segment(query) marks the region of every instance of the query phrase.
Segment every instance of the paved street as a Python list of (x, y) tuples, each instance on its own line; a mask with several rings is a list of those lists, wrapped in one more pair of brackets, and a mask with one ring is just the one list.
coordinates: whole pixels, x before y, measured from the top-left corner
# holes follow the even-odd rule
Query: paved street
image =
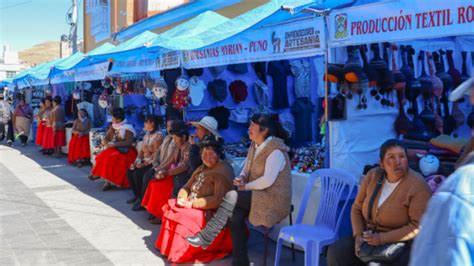
[[(147, 215), (143, 212), (133, 212), (125, 202), (131, 195), (131, 190), (117, 190), (101, 192), (102, 181), (92, 182), (86, 178), (91, 167), (79, 169), (68, 165), (65, 157), (57, 159), (40, 155), (37, 147), (29, 146), (23, 148), (0, 145), (0, 265), (7, 265), (92, 265), (167, 265), (166, 259), (161, 257), (153, 246), (159, 232), (159, 226), (153, 225), (147, 222)], [(261, 265), (263, 256), (263, 238), (258, 232), (252, 231), (249, 245), (251, 252), (251, 260), (256, 265)], [(296, 264), (292, 262), (290, 252), (286, 248), (280, 265), (303, 265), (303, 252), (297, 252)], [(273, 265), (275, 245), (271, 240), (267, 265)], [(230, 265), (230, 257), (209, 264), (211, 265)]]

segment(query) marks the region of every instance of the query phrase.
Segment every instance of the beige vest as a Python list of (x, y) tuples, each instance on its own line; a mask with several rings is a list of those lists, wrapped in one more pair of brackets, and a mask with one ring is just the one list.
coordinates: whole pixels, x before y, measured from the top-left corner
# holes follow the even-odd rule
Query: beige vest
[(286, 163), (284, 168), (278, 175), (274, 183), (269, 187), (263, 190), (252, 190), (251, 205), (249, 219), (250, 223), (256, 226), (260, 226), (271, 227), (278, 223), (289, 215), (291, 206), (292, 188), (290, 162), (288, 155), (289, 148), (284, 144), (282, 140), (274, 137), (254, 159), (256, 148), (253, 142), (248, 153), (248, 162), (246, 172), (249, 182), (253, 181), (264, 175), (266, 160), (269, 155), (275, 150), (281, 150), (285, 157)]

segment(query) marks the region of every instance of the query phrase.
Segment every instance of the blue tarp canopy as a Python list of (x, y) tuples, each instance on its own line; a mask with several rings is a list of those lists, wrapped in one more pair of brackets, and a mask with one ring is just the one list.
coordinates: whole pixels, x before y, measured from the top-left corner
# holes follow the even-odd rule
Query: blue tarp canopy
[(56, 59), (51, 61), (44, 63), (23, 71), (17, 75), (13, 78), (13, 82), (17, 84), (18, 86), (21, 82), (22, 86), (20, 87), (25, 87), (29, 84), (30, 84), (34, 81), (47, 80), (50, 72), (51, 68), (52, 67), (60, 61), (63, 59)]
[(76, 65), (84, 59), (85, 55), (81, 52), (77, 52), (72, 55), (63, 59), (56, 63), (49, 73), (49, 77), (51, 77), (63, 71), (69, 70), (76, 66)]
[[(126, 73), (149, 72), (158, 70), (161, 67), (156, 65), (156, 60), (160, 53), (155, 50), (153, 51), (147, 48), (154, 45), (159, 45), (160, 42), (172, 39), (178, 36), (183, 37), (191, 37), (199, 34), (211, 28), (221, 24), (229, 20), (229, 19), (216, 13), (211, 11), (207, 11), (167, 31), (155, 36), (148, 47), (142, 46), (139, 48), (131, 50), (126, 50), (113, 55), (114, 63), (111, 73)], [(175, 67), (179, 66), (179, 59), (176, 63), (168, 67)]]
[(55, 66), (58, 63), (64, 59), (56, 59), (51, 61), (50, 61), (39, 66), (32, 71), (28, 74), (28, 77), (40, 80), (43, 80), (48, 78), (51, 68)]
[(174, 38), (165, 40), (158, 43), (154, 43), (153, 45), (170, 50), (183, 51), (188, 50), (192, 50), (207, 46), (229, 38), (252, 27), (280, 10), (282, 5), (287, 5), (299, 6), (313, 2), (310, 0), (274, 0), (263, 5), (232, 19), (215, 26), (208, 30), (193, 36), (177, 36)]
[(218, 26), (224, 23), (229, 21), (229, 19), (223, 16), (212, 11), (207, 11), (173, 28), (165, 32), (160, 34), (154, 39), (149, 47), (161, 47), (160, 43), (178, 37), (183, 38), (196, 36), (210, 29)]
[(11, 83), (13, 81), (10, 79), (6, 79), (1, 81), (0, 82), (0, 87), (4, 87)]
[(90, 51), (86, 54), (85, 53), (85, 58), (84, 58), (72, 68), (76, 68), (83, 67), (106, 61), (108, 59), (100, 58), (94, 58), (94, 56), (108, 53), (117, 46), (107, 42), (103, 44)]
[(95, 60), (99, 59), (106, 60), (110, 58), (118, 58), (136, 53), (138, 49), (148, 46), (153, 39), (158, 35), (150, 31), (146, 31), (114, 47), (104, 53), (99, 53), (92, 55), (88, 55)]

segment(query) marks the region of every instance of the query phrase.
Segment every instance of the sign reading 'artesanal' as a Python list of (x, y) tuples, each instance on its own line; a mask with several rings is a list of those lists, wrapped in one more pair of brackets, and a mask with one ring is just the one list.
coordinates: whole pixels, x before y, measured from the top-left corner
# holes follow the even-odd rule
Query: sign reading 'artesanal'
[(266, 61), (297, 58), (318, 55), (324, 53), (324, 21), (320, 18), (313, 18), (304, 20), (292, 22), (288, 24), (249, 30), (213, 45), (199, 49), (183, 52), (183, 63), (185, 68), (192, 68), (240, 63)]
[(433, 38), (438, 37), (474, 34), (474, 2), (471, 0), (435, 0), (427, 2), (425, 1), (411, 1), (404, 0), (386, 3), (381, 3), (350, 8), (339, 10), (331, 13), (329, 25), (331, 46), (341, 46), (375, 42), (407, 40), (417, 38)]

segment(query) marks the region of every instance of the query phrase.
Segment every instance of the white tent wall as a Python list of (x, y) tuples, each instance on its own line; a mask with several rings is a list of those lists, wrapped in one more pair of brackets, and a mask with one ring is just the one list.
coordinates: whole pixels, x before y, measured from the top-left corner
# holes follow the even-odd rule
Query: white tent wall
[[(330, 157), (330, 167), (334, 168), (343, 169), (360, 176), (365, 165), (370, 164), (378, 163), (379, 159), (379, 149), (382, 143), (388, 139), (397, 137), (394, 128), (394, 122), (398, 115), (398, 108), (383, 107), (380, 103), (367, 93), (368, 103), (368, 109), (359, 111), (356, 107), (358, 103), (358, 97), (356, 94), (353, 99), (347, 101), (347, 120), (341, 121), (329, 121), (330, 137), (329, 143)], [(461, 51), (466, 51), (470, 52), (474, 51), (474, 36), (460, 36), (455, 37), (436, 39), (417, 40), (401, 42), (395, 42), (398, 46), (403, 45), (410, 45), (415, 49), (416, 53), (414, 57), (415, 71), (415, 77), (419, 77), (421, 73), (421, 64), (417, 59), (420, 49), (431, 53), (440, 49), (447, 50), (453, 50), (455, 68), (461, 72), (462, 66)], [(346, 62), (347, 58), (346, 47), (340, 48), (333, 48), (329, 62), (342, 64)], [(462, 138), (469, 138), (471, 133), (469, 128), (465, 123), (455, 132)], [(466, 116), (471, 112), (471, 107), (467, 100), (460, 104), (460, 108)], [(468, 53), (467, 62), (468, 74), (472, 73), (471, 69), (474, 62), (471, 62), (471, 55)], [(401, 57), (398, 53), (397, 66), (401, 67)], [(418, 99), (418, 106), (422, 109), (422, 101), (421, 96)], [(336, 88), (333, 84), (330, 91), (334, 92)], [(369, 62), (373, 54), (369, 52), (368, 56)], [(428, 65), (425, 62), (426, 72), (429, 73)], [(446, 70), (448, 69), (447, 60), (444, 60)], [(393, 58), (389, 53), (389, 63)], [(452, 111), (452, 102), (448, 106)], [(406, 104), (404, 109), (408, 109), (408, 104)], [(389, 66), (391, 70), (391, 64)]]

